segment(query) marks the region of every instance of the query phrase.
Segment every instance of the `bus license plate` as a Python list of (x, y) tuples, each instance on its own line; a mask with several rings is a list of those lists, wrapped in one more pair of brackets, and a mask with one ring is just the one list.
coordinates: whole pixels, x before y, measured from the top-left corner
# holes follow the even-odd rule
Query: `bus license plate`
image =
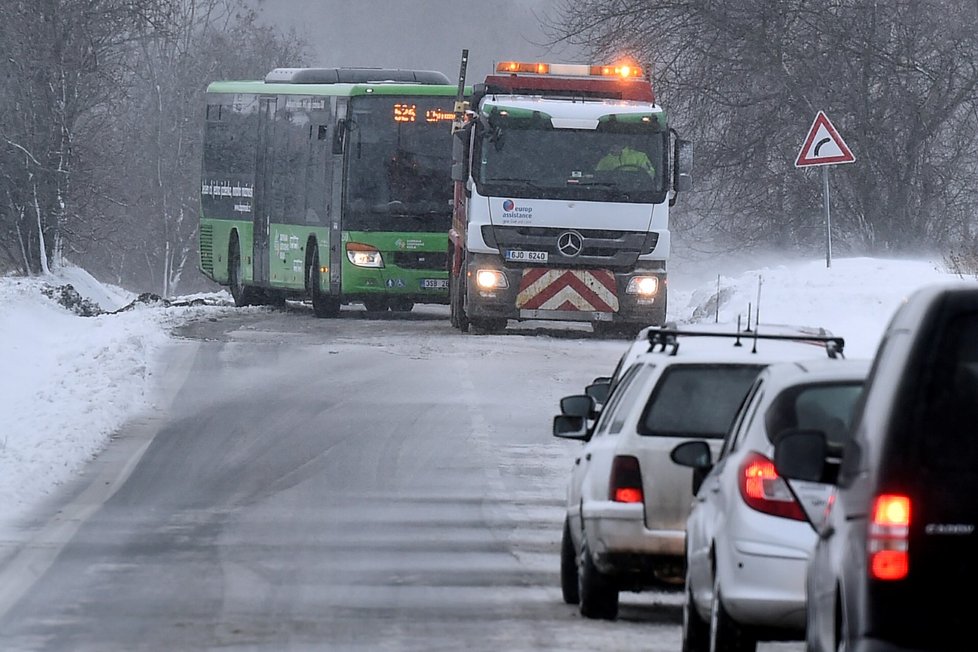
[(449, 285), (448, 279), (421, 279), (421, 289), (437, 289), (439, 290), (448, 289)]
[(539, 262), (544, 263), (548, 261), (548, 252), (544, 251), (509, 250), (508, 250), (505, 250), (505, 260), (516, 262)]

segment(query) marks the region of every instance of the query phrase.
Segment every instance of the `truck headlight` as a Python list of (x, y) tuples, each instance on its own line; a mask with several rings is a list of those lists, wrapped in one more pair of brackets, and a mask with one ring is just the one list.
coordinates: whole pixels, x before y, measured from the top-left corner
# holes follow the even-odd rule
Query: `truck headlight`
[(475, 275), (477, 286), (481, 289), (500, 289), (509, 287), (508, 281), (505, 274), (498, 270), (492, 269), (478, 269)]
[(353, 242), (348, 242), (345, 247), (349, 261), (355, 266), (369, 268), (384, 268), (384, 262), (381, 252), (374, 247), (366, 244)]
[(654, 276), (637, 276), (630, 279), (626, 289), (626, 294), (636, 294), (642, 296), (651, 296), (656, 294), (658, 289), (658, 277)]

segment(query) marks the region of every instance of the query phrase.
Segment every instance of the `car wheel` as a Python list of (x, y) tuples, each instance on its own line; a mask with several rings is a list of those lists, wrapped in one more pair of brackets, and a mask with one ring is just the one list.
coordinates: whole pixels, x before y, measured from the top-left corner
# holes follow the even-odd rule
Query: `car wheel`
[(565, 516), (561, 545), (560, 570), (561, 589), (564, 602), (568, 604), (578, 604), (580, 600), (579, 595), (577, 557), (570, 531), (569, 521)]
[(682, 652), (710, 652), (710, 625), (699, 614), (694, 605), (692, 589), (687, 571), (685, 587), (686, 596), (682, 612)]
[(617, 617), (619, 604), (619, 592), (612, 579), (598, 570), (593, 561), (587, 546), (586, 538), (582, 537), (581, 549), (578, 569), (579, 579), (578, 586), (580, 613), (585, 617), (595, 619), (613, 620)]
[(849, 648), (849, 631), (847, 618), (842, 605), (841, 593), (837, 592), (836, 598), (834, 631), (835, 639), (834, 651), (839, 652), (846, 652)]
[(709, 629), (710, 643), (709, 648), (711, 652), (756, 652), (757, 642), (741, 625), (731, 618), (724, 608), (719, 582), (715, 580), (711, 610), (711, 620)]

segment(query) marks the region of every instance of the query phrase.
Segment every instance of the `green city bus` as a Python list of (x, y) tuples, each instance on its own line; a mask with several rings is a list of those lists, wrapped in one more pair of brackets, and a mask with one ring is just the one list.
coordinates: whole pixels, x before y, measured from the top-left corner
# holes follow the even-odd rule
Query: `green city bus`
[(453, 191), (451, 178), (452, 126), (457, 89), (442, 72), (359, 68), (282, 68), (271, 71), (263, 81), (218, 81), (207, 88), (200, 203), (199, 248), (201, 273), (230, 289), (236, 305), (281, 304), (288, 298), (311, 299), (316, 317), (337, 316), (341, 305), (360, 301), (369, 310), (411, 310), (415, 303), (448, 303), (447, 253)]

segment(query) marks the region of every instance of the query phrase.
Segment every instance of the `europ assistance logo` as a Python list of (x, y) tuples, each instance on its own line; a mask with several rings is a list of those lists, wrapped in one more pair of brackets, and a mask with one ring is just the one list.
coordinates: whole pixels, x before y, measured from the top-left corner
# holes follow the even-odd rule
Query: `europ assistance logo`
[(517, 205), (515, 201), (508, 199), (502, 201), (502, 207), (503, 211), (502, 216), (503, 220), (508, 223), (523, 222), (529, 222), (532, 217), (532, 207), (524, 205), (523, 206)]

